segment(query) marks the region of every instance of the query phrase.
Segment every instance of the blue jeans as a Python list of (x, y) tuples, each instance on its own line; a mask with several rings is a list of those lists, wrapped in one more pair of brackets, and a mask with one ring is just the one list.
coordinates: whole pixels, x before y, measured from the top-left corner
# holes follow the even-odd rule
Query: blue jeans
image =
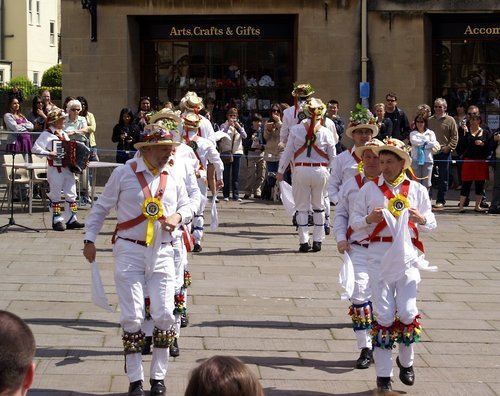
[(437, 188), (438, 190), (436, 199), (436, 203), (446, 203), (446, 196), (448, 189), (448, 185), (450, 169), (451, 157), (451, 152), (449, 153), (439, 153), (434, 156), (434, 164), (438, 169)]
[(228, 164), (224, 164), (223, 179), (224, 185), (223, 190), (223, 194), (224, 198), (229, 198), (230, 191), (230, 187), (232, 187), (232, 191), (233, 199), (235, 200), (239, 198), (239, 183), (240, 163), (242, 155), (240, 154), (233, 154), (233, 162)]

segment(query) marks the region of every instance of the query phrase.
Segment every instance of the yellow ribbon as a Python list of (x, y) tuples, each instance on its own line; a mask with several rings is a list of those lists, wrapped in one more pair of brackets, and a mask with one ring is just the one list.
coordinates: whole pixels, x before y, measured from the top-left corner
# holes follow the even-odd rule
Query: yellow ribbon
[(148, 221), (147, 228), (146, 241), (146, 245), (150, 246), (153, 240), (154, 234), (154, 222), (163, 216), (163, 208), (162, 204), (160, 200), (156, 198), (149, 198), (144, 201), (142, 207), (142, 212)]
[(357, 172), (360, 174), (362, 174), (364, 170), (364, 166), (363, 161), (359, 161), (359, 163), (357, 165)]

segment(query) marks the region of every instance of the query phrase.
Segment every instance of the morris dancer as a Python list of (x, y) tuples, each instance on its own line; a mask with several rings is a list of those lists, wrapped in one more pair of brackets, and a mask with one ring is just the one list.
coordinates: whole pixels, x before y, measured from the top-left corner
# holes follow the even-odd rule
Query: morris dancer
[(363, 146), (356, 148), (355, 153), (362, 161), (363, 165), (362, 172), (348, 179), (342, 184), (339, 194), (339, 201), (335, 210), (333, 226), (339, 253), (347, 252), (352, 262), (354, 274), (354, 288), (348, 296), (352, 304), (349, 310), (349, 315), (351, 316), (358, 347), (361, 351), (360, 355), (356, 362), (355, 368), (364, 369), (369, 368), (373, 360), (372, 355), (372, 345), (370, 332), (372, 319), (371, 291), (369, 285), (367, 261), (368, 234), (364, 232), (354, 232), (350, 226), (355, 203), (360, 189), (368, 182), (380, 175), (380, 168), (378, 156), (371, 148), (384, 144), (376, 139), (372, 139)]
[(308, 215), (311, 207), (313, 211), (314, 228), (312, 250), (316, 252), (321, 250), (321, 245), (325, 235), (324, 223), (325, 217), (325, 211), (324, 198), (330, 167), (335, 156), (335, 142), (329, 130), (322, 125), (322, 118), (327, 108), (320, 99), (312, 98), (304, 107), (304, 113), (307, 118), (299, 124), (291, 128), (286, 147), (280, 160), (277, 176), (277, 181), (283, 181), (283, 174), (292, 160), (294, 166), (292, 190), (295, 204), (300, 246), (298, 251), (307, 253), (310, 249), (308, 226)]
[(215, 169), (215, 174), (217, 179), (216, 186), (218, 191), (223, 185), (222, 177), (224, 166), (221, 160), (220, 155), (215, 146), (211, 141), (198, 135), (198, 130), (200, 126), (200, 120), (196, 114), (190, 113), (184, 117), (184, 131), (183, 138), (186, 144), (192, 148), (199, 161), (199, 167), (195, 171), (202, 197), (200, 205), (194, 216), (193, 223), (193, 231), (194, 243), (193, 252), (201, 252), (202, 248), (201, 243), (204, 231), (204, 211), (207, 200), (207, 174), (206, 170), (208, 162), (214, 165)]
[(413, 368), (414, 354), (414, 343), (419, 341), (421, 329), (416, 301), (417, 295), (417, 286), (420, 281), (419, 269), (434, 270), (424, 258), (423, 245), (419, 238), (419, 230), (430, 231), (436, 227), (436, 221), (431, 209), (431, 204), (426, 188), (419, 183), (408, 179), (405, 175), (405, 170), (411, 166), (411, 160), (404, 143), (396, 139), (388, 139), (383, 146), (371, 148), (379, 155), (382, 176), (363, 186), (358, 194), (354, 209), (352, 227), (355, 232), (369, 234), (369, 246), (367, 250), (369, 279), (372, 292), (373, 311), (376, 321), (372, 323), (373, 346), (378, 389), (382, 392), (392, 392), (391, 380), (392, 374), (392, 350), (395, 346), (395, 342), (399, 343), (399, 353), (396, 361), (400, 370), (399, 378), (406, 385), (413, 385), (415, 377)]
[(118, 223), (114, 236), (115, 280), (121, 312), (120, 322), (123, 329), (123, 344), (125, 353), (126, 371), (130, 382), (128, 396), (144, 396), (143, 384), (144, 376), (141, 351), (145, 335), (141, 328), (144, 321), (145, 312), (144, 297), (144, 287), (147, 287), (151, 301), (150, 310), (155, 327), (153, 334), (153, 350), (150, 372), (151, 396), (165, 395), (166, 391), (164, 380), (167, 372), (169, 349), (175, 338), (174, 298), (175, 286), (174, 254), (171, 234), (179, 223), (185, 224), (191, 221), (191, 211), (185, 186), (169, 175), (167, 165), (174, 146), (178, 145), (168, 131), (158, 126), (144, 129), (140, 141), (133, 146), (141, 151), (141, 155), (113, 171), (99, 199), (94, 205), (88, 217), (83, 254), (90, 263), (96, 260), (96, 248), (94, 243), (106, 217), (112, 208), (116, 208)]
[[(68, 135), (62, 130), (64, 125), (65, 116), (62, 110), (57, 108), (48, 113), (47, 118), (48, 129), (42, 133), (35, 142), (32, 149), (32, 153), (42, 156), (46, 156), (48, 160), (47, 178), (50, 188), (48, 195), (50, 212), (52, 213), (52, 229), (56, 231), (64, 231), (67, 229), (81, 229), (85, 225), (77, 220), (78, 207), (75, 201), (77, 197), (75, 175), (68, 167), (54, 166), (54, 159), (56, 159), (58, 154), (54, 149), (54, 142), (58, 141), (69, 140)], [(61, 213), (61, 190), (65, 196), (64, 211), (64, 217)]]
[[(176, 337), (170, 347), (170, 357), (176, 357), (180, 355), (179, 340), (181, 327), (188, 326), (187, 307), (187, 288), (191, 283), (191, 276), (187, 267), (188, 263), (185, 241), (190, 242), (191, 236), (187, 225), (179, 225), (172, 234), (173, 241), (176, 282), (175, 286), (174, 307)], [(184, 144), (180, 144), (174, 150), (171, 157), (167, 163), (167, 167), (171, 175), (177, 178), (179, 183), (184, 184), (189, 198), (191, 211), (193, 215), (198, 209), (201, 203), (202, 196), (196, 178), (194, 169), (198, 167), (199, 161), (191, 148)], [(182, 121), (178, 115), (169, 109), (163, 109), (150, 117), (150, 122), (174, 134), (178, 132), (178, 126), (182, 125)], [(152, 334), (154, 326), (150, 313), (150, 300), (149, 296), (145, 298), (146, 316), (142, 329), (146, 335), (142, 354), (151, 354)], [(135, 155), (140, 157), (140, 151)], [(175, 142), (180, 140), (174, 137)]]
[(340, 188), (343, 182), (361, 172), (362, 166), (361, 159), (355, 153), (356, 148), (364, 146), (370, 140), (378, 135), (378, 128), (376, 124), (376, 120), (371, 112), (358, 104), (355, 110), (350, 112), (350, 123), (346, 132), (346, 136), (350, 138), (354, 141), (354, 145), (350, 150), (346, 150), (339, 154), (334, 160), (328, 182), (328, 195), (332, 203), (336, 205), (339, 201), (338, 196)]

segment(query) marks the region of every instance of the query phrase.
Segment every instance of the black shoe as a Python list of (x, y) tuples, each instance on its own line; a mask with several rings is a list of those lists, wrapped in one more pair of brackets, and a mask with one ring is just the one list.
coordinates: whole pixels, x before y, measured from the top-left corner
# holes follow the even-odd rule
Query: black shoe
[(308, 252), (310, 250), (311, 246), (310, 247), (309, 243), (303, 243), (301, 244), (300, 244), (299, 248), (299, 252)]
[(138, 381), (137, 381), (130, 383), (128, 392), (128, 396), (145, 396), (144, 389), (143, 391), (142, 381), (140, 380)]
[(179, 339), (175, 338), (173, 344), (172, 344), (169, 349), (171, 358), (172, 357), (178, 357), (180, 354), (180, 350), (178, 346), (178, 340)]
[(404, 367), (400, 364), (399, 357), (397, 357), (396, 362), (400, 370), (399, 377), (402, 383), (406, 385), (411, 386), (413, 385), (415, 380), (415, 376), (413, 368), (413, 366), (411, 366), (407, 368)]
[(166, 388), (164, 384), (164, 380), (158, 380), (150, 379), (151, 388), (150, 395), (152, 396), (165, 395), (166, 393)]
[(490, 207), (488, 211), (489, 214), (500, 214), (500, 207), (498, 206), (496, 207)]
[(325, 235), (330, 235), (330, 226), (326, 225), (324, 227), (325, 231)]
[(181, 316), (181, 328), (184, 328), (188, 326), (189, 325), (189, 321), (187, 317), (188, 316), (182, 315)]
[(66, 229), (66, 227), (63, 222), (58, 222), (54, 224), (53, 223), (52, 227), (54, 231), (65, 231)]
[(312, 251), (317, 252), (321, 251), (321, 247), (322, 243), (321, 242), (313, 241), (312, 247)]
[(142, 355), (147, 355), (151, 354), (152, 336), (147, 336), (146, 335), (145, 340), (142, 350)]
[(490, 207), (490, 205), (486, 200), (482, 200), (480, 203), (480, 207), (482, 208), (486, 208), (486, 209)]
[(74, 221), (74, 222), (66, 224), (66, 229), (80, 229), (85, 227), (85, 224), (83, 223), (77, 222), (79, 221)]
[(391, 377), (377, 377), (377, 387), (379, 392), (381, 393), (392, 392)]
[(358, 369), (368, 369), (373, 361), (373, 357), (372, 350), (369, 348), (363, 348), (361, 351), (359, 358), (357, 359), (355, 367)]
[(201, 252), (202, 250), (202, 248), (200, 244), (196, 243), (195, 243), (193, 247), (192, 252)]

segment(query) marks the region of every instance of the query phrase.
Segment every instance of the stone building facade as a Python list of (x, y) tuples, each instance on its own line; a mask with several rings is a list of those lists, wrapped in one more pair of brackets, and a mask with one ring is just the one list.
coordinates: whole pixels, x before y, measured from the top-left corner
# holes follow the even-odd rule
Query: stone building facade
[(364, 101), (370, 105), (384, 101), (386, 92), (393, 91), (398, 94), (398, 103), (411, 117), (418, 103), (431, 103), (436, 96), (445, 96), (452, 104), (464, 98), (482, 102), (482, 111), (495, 114), (493, 95), (497, 101), (500, 82), (500, 2), (493, 0), (461, 1), (416, 0), (411, 2), (399, 0), (291, 0), (283, 1), (253, 0), (95, 0), (94, 20), (79, 0), (61, 0), (62, 28), (63, 95), (84, 95), (98, 122), (97, 138), (99, 147), (112, 149), (111, 132), (122, 106), (136, 110), (139, 97), (150, 96), (156, 106), (167, 100), (176, 102), (186, 90), (194, 90), (206, 97), (213, 97), (221, 118), (228, 105), (237, 104), (244, 116), (258, 110), (265, 116), (272, 101), (292, 102), (291, 92), (293, 81), (310, 82), (315, 88), (317, 96), (325, 101), (334, 98), (340, 101), (341, 117), (348, 118), (349, 112), (360, 99), (360, 82), (369, 83), (369, 96)]

